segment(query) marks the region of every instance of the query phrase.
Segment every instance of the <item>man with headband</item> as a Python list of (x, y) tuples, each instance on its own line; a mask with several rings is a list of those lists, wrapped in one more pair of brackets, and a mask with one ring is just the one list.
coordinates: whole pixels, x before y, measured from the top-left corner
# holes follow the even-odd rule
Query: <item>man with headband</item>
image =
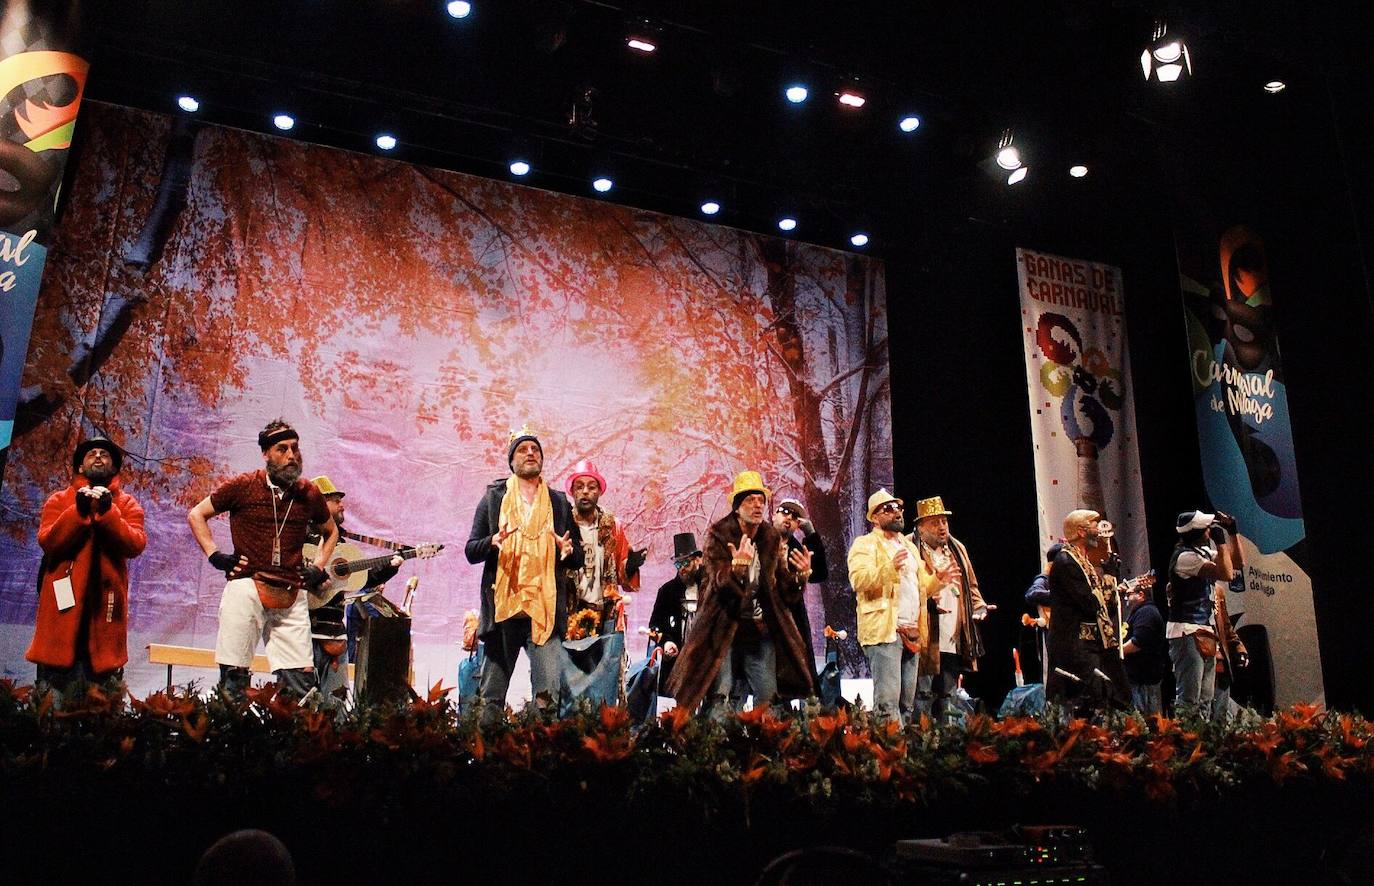
[[(281, 418), (270, 422), (257, 436), (265, 467), (229, 479), (187, 513), (192, 534), (213, 567), (224, 572), (228, 580), (220, 602), (216, 654), (221, 674), (219, 688), (233, 697), (241, 696), (250, 683), (250, 666), (259, 636), (265, 640), (267, 658), (281, 688), (301, 698), (314, 686), (311, 632), (307, 600), (300, 587), (321, 582), (339, 536), (323, 496), (313, 484), (301, 478), (302, 462), (298, 433)], [(221, 551), (208, 523), (210, 517), (228, 512), (233, 553)], [(321, 540), (314, 562), (305, 564), (302, 549), (311, 523), (320, 528)]]

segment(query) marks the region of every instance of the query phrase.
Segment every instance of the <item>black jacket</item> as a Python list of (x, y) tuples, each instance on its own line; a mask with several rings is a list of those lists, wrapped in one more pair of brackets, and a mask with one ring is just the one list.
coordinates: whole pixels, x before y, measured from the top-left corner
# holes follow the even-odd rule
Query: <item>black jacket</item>
[[(480, 617), (477, 636), (484, 638), (493, 632), (496, 624), (494, 612), (494, 586), (498, 565), (499, 550), (490, 543), (500, 526), (500, 512), (508, 481), (503, 478), (490, 483), (477, 507), (464, 553), (471, 564), (483, 563), (480, 591)], [(553, 637), (561, 639), (566, 631), (568, 601), (573, 590), (568, 571), (581, 568), (585, 559), (579, 531), (575, 528), (572, 508), (564, 493), (550, 488), (554, 533), (559, 536), (569, 533), (573, 548), (570, 558), (560, 561), (555, 571), (557, 594), (555, 609), (556, 617)]]

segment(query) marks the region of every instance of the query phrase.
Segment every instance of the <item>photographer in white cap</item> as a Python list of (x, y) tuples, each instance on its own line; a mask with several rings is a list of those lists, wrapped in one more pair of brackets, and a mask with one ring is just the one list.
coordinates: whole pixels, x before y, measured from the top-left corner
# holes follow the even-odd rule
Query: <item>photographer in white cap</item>
[(1218, 647), (1215, 620), (1214, 590), (1216, 582), (1229, 582), (1233, 574), (1227, 532), (1221, 523), (1235, 521), (1223, 514), (1212, 514), (1196, 510), (1181, 513), (1175, 522), (1179, 539), (1170, 559), (1166, 592), (1168, 603), (1166, 633), (1175, 680), (1175, 715), (1181, 715), (1186, 708), (1209, 708), (1214, 693)]

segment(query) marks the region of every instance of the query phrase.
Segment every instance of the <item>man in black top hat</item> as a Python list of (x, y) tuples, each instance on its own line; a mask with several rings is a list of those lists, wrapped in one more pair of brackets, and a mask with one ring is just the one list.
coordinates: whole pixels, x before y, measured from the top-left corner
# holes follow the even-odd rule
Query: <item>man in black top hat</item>
[(672, 561), (678, 573), (659, 588), (649, 622), (649, 628), (660, 636), (658, 641), (663, 651), (660, 678), (660, 683), (666, 683), (679, 652), (684, 643), (697, 608), (702, 557), (702, 552), (698, 547), (693, 532), (674, 534), (674, 551)]

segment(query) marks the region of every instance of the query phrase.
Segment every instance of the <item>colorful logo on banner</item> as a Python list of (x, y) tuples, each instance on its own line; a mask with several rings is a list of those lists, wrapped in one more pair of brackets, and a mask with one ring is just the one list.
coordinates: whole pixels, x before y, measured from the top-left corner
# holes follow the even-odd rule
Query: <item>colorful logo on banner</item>
[(1081, 506), (1097, 510), (1117, 525), (1116, 539), (1125, 564), (1134, 572), (1144, 571), (1148, 556), (1133, 403), (1128, 390), (1126, 370), (1128, 363), (1120, 272), (1115, 267), (1017, 249), (1028, 393), (1030, 403), (1042, 550), (1061, 536), (1063, 515)]
[(1236, 622), (1265, 626), (1275, 675), (1275, 701), (1279, 704), (1313, 701), (1323, 694), (1310, 578), (1302, 567), (1304, 531), (1296, 466), (1265, 248), (1261, 239), (1247, 227), (1237, 226), (1224, 232), (1215, 251), (1219, 264), (1206, 269), (1184, 268), (1181, 280), (1185, 301), (1190, 360), (1204, 480), (1211, 506), (1235, 516), (1242, 545), (1244, 582), (1233, 583), (1227, 606)]
[[(65, 155), (54, 162), (52, 152), (65, 152), (70, 145), (88, 68), (86, 61), (69, 53), (44, 50), (17, 53), (0, 60), (0, 96), (20, 95), (22, 99), (9, 106), (0, 125), (0, 168), (17, 186), (0, 191), (0, 450), (10, 443), (35, 306), (47, 253), (38, 237), (52, 222), (54, 188), (65, 164)], [(75, 84), (74, 95), (49, 102), (48, 84), (68, 78)], [(59, 85), (59, 94), (71, 91)]]

